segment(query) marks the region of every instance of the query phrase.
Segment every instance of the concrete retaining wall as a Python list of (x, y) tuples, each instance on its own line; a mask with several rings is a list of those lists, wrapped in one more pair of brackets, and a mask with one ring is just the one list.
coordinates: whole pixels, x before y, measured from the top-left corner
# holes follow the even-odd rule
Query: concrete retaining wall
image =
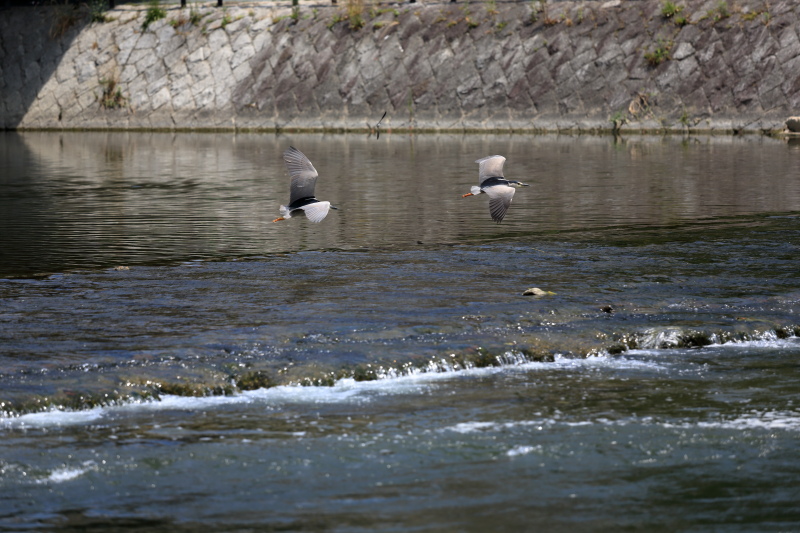
[(7, 128), (134, 128), (358, 130), (373, 124), (387, 111), (383, 128), (427, 130), (600, 130), (616, 125), (624, 129), (758, 131), (781, 130), (786, 117), (800, 112), (800, 3), (789, 0), (684, 1), (679, 15), (664, 17), (662, 0), (624, 1), (551, 2), (541, 11), (535, 2), (429, 3), (375, 5), (365, 9), (360, 29), (341, 7), (302, 5), (296, 20), (289, 9), (251, 6), (167, 8), (166, 17), (143, 28), (147, 6), (124, 6), (108, 13), (110, 22), (89, 23), (85, 15), (66, 25), (64, 9), (18, 8), (0, 13), (0, 126)]

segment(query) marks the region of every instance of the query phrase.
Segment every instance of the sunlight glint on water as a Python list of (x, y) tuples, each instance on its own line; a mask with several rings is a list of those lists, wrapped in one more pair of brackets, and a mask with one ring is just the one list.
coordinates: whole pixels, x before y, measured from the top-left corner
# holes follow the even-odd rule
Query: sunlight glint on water
[[(528, 531), (532, 524), (544, 531), (791, 531), (800, 529), (796, 487), (800, 469), (799, 276), (800, 182), (795, 178), (798, 144), (763, 137), (631, 138), (544, 136), (362, 136), (5, 132), (0, 141), (0, 530), (297, 531)], [(272, 224), (288, 195), (288, 178), (280, 154), (291, 144), (307, 154), (321, 174), (316, 194), (342, 208), (317, 226), (300, 219)], [(485, 197), (461, 198), (477, 180), (476, 158), (494, 154), (507, 156), (506, 175), (533, 185), (518, 192), (503, 224), (492, 224)], [(531, 286), (544, 289), (541, 296), (522, 295)]]

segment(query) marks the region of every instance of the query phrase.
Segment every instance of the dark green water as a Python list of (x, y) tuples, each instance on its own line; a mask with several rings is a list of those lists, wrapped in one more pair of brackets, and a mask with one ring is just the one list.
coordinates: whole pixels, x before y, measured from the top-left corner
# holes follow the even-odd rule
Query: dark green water
[[(798, 145), (761, 137), (643, 138), (492, 136), (305, 136), (66, 133), (4, 133), (0, 146), (0, 530), (299, 530), (364, 531), (387, 530), (518, 531), (522, 530), (749, 531), (800, 530), (800, 363), (800, 270), (800, 178), (797, 174)], [(273, 225), (280, 204), (288, 201), (288, 179), (279, 154), (291, 144), (306, 152), (320, 173), (317, 196), (341, 208), (316, 226), (297, 218)], [(506, 175), (533, 185), (518, 192), (503, 224), (492, 224), (485, 197), (460, 198), (478, 180), (475, 159), (497, 153), (507, 156)], [(522, 296), (532, 286), (549, 292), (543, 296)]]

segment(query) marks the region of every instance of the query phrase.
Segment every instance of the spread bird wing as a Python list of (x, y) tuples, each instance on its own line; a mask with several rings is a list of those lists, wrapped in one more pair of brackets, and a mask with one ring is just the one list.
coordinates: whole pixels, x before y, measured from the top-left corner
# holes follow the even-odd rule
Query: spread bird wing
[(316, 170), (310, 161), (302, 152), (291, 146), (283, 153), (284, 161), (291, 177), (290, 192), (290, 204), (299, 199), (315, 196), (314, 190), (318, 174)]
[(515, 188), (505, 185), (496, 185), (483, 190), (489, 197), (489, 206), (491, 217), (495, 222), (500, 223), (505, 216), (509, 208), (515, 192)]
[(330, 208), (330, 202), (324, 201), (326, 202), (316, 202), (303, 207), (306, 216), (310, 222), (319, 223), (327, 216)]
[(503, 170), (503, 166), (506, 159), (505, 157), (498, 155), (493, 155), (474, 161), (479, 164), (479, 182), (482, 183), (487, 179), (493, 177), (504, 177)]

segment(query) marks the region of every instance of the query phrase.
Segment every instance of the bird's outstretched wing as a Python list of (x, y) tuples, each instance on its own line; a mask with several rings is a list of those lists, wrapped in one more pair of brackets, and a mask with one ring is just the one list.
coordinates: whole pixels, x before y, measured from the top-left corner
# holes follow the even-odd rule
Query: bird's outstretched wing
[(483, 183), (487, 179), (493, 177), (504, 177), (503, 170), (503, 166), (506, 159), (505, 157), (498, 155), (493, 155), (474, 161), (479, 164), (479, 183)]
[(326, 202), (316, 202), (304, 207), (303, 209), (308, 220), (315, 223), (321, 222), (328, 214), (330, 207), (330, 202), (324, 201)]
[(308, 158), (301, 151), (291, 146), (283, 153), (284, 161), (291, 177), (290, 194), (290, 204), (301, 198), (314, 197), (315, 195), (314, 191), (318, 173)]
[(509, 208), (515, 192), (515, 188), (505, 185), (496, 185), (483, 190), (489, 197), (489, 206), (491, 217), (495, 222), (500, 223), (505, 216)]

